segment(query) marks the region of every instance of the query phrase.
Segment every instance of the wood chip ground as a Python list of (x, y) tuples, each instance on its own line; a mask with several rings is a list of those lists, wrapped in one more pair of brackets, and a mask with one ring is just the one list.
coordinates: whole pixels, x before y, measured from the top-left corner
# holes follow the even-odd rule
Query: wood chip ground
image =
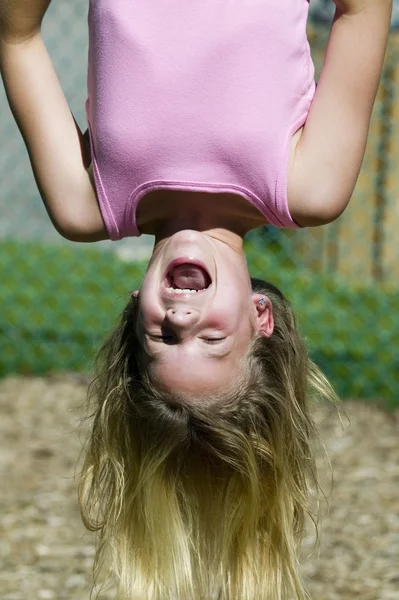
[[(9, 377), (0, 382), (0, 599), (5, 600), (88, 600), (93, 552), (93, 537), (81, 524), (76, 495), (74, 472), (82, 441), (75, 430), (81, 411), (76, 407), (86, 399), (87, 379), (71, 374), (40, 378)], [(399, 600), (399, 412), (387, 413), (376, 404), (357, 401), (346, 401), (345, 407), (351, 423), (344, 418), (342, 425), (334, 410), (324, 404), (315, 407), (315, 416), (332, 466), (333, 484), (331, 492), (331, 470), (320, 452), (319, 463), (324, 488), (329, 498), (329, 511), (323, 503), (320, 548), (309, 557), (315, 538), (313, 530), (309, 529), (304, 545), (303, 571), (307, 578), (309, 592), (313, 600)], [(100, 596), (104, 600), (115, 598), (111, 589)]]

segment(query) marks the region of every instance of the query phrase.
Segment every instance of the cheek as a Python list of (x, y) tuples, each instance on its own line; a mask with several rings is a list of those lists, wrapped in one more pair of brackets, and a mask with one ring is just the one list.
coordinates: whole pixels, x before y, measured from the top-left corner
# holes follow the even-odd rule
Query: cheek
[(239, 329), (247, 329), (247, 322), (249, 328), (250, 318), (248, 307), (248, 302), (242, 301), (240, 297), (232, 293), (216, 305), (209, 315), (209, 326), (217, 328), (225, 329), (230, 332), (236, 331)]
[(138, 323), (143, 329), (147, 330), (152, 327), (156, 325), (160, 326), (162, 322), (163, 318), (162, 313), (158, 304), (154, 298), (154, 296), (144, 297), (140, 294), (139, 306), (138, 315)]
[(154, 299), (157, 295), (158, 290), (159, 286), (159, 274), (157, 268), (150, 268), (145, 275), (140, 287), (140, 291), (139, 298), (143, 300), (146, 303), (151, 302), (151, 299)]

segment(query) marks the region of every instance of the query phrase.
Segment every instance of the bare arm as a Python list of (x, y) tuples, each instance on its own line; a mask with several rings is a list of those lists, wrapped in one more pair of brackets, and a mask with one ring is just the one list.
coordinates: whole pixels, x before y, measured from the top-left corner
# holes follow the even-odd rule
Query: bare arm
[(98, 205), (94, 188), (85, 166), (84, 140), (70, 110), (40, 33), (41, 21), (51, 0), (0, 0), (0, 69), (10, 106), (27, 148), (38, 187), (47, 211), (54, 226), (61, 235), (73, 241), (89, 242), (108, 238)]
[(344, 211), (351, 197), (359, 174), (365, 151), (372, 110), (381, 74), (388, 36), (393, 0), (336, 0), (336, 12), (317, 89), (303, 130), (295, 141), (296, 146), (292, 154), (288, 184), (289, 207), (294, 219), (303, 226), (311, 226), (331, 222)]

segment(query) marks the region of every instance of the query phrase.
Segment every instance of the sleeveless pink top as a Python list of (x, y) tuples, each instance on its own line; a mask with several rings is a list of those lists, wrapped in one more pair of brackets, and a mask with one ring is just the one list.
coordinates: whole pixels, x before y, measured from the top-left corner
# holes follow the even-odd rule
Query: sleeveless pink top
[(94, 175), (99, 204), (110, 238), (114, 240), (140, 235), (136, 222), (136, 207), (145, 194), (156, 189), (237, 193), (251, 203), (276, 227), (296, 227), (287, 206), (287, 173), (291, 137), (304, 124), (315, 91), (314, 70), (306, 34), (308, 0), (91, 0), (89, 12), (89, 57), (87, 115), (91, 144)]

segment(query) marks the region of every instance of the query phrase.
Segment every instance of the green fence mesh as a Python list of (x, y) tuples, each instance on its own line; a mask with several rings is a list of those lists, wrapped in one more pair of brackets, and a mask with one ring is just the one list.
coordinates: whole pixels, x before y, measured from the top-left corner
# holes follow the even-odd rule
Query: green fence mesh
[[(282, 231), (269, 227), (254, 232), (248, 237), (246, 248), (251, 274), (264, 277), (281, 287), (293, 304), (313, 357), (324, 370), (342, 396), (382, 399), (393, 405), (399, 397), (399, 301), (398, 286), (399, 270), (397, 233), (399, 226), (399, 32), (392, 30), (386, 61), (374, 111), (366, 155), (356, 191), (348, 209), (338, 221), (325, 227), (300, 231)], [(153, 240), (147, 236), (115, 243), (103, 242), (90, 247), (65, 241), (54, 230), (38, 196), (25, 149), (2, 92), (0, 96), (0, 282), (0, 375), (11, 373), (44, 373), (50, 370), (89, 370), (95, 352), (104, 336), (110, 329), (132, 290), (140, 283)], [(85, 129), (84, 106), (86, 95), (87, 30), (87, 3), (80, 0), (70, 0), (51, 7), (44, 26), (44, 36), (72, 110), (81, 126)], [(310, 23), (309, 32), (316, 72), (320, 71), (328, 33), (328, 25)]]

